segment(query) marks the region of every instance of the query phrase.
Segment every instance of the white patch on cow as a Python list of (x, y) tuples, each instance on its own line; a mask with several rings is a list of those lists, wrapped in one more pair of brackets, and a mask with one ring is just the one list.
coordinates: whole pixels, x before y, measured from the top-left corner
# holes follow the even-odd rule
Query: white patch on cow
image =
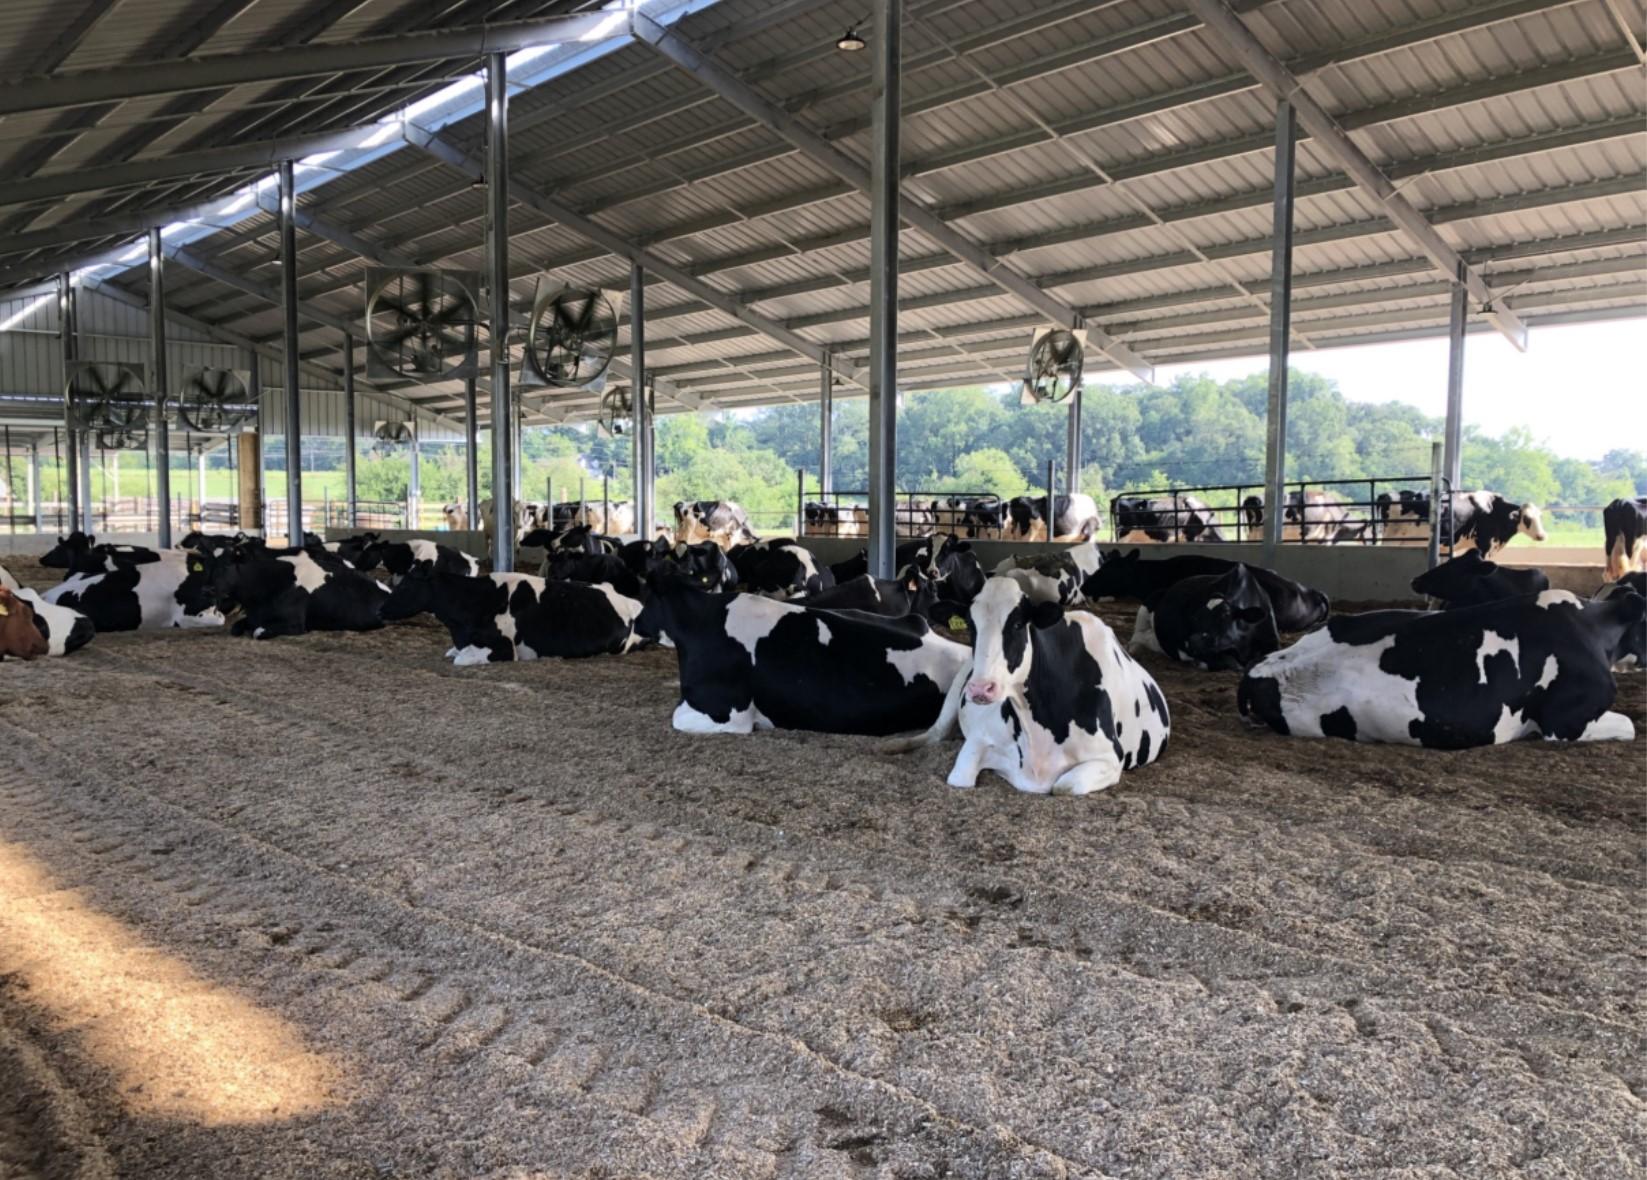
[(1356, 722), (1356, 740), (1416, 745), (1409, 726), (1424, 716), (1417, 700), (1417, 681), (1384, 672), (1379, 665), (1384, 653), (1394, 646), (1396, 636), (1388, 636), (1373, 644), (1353, 645), (1336, 643), (1325, 628), (1307, 635), (1291, 646), (1267, 656), (1249, 670), (1248, 676), (1275, 678), (1280, 688), (1281, 712), (1293, 736), (1322, 737), (1321, 717), (1345, 708)]
[(1548, 655), (1536, 686), (1540, 688), (1547, 688), (1554, 682), (1559, 672), (1559, 664), (1556, 656), (1552, 653)]
[(760, 722), (764, 722), (763, 728), (771, 728), (771, 723), (760, 714), (752, 705), (748, 708), (731, 712), (727, 721), (719, 722), (694, 708), (683, 700), (678, 705), (673, 715), (672, 723), (674, 728), (683, 732), (699, 734), (727, 733), (744, 735), (752, 732)]
[(832, 636), (830, 631), (822, 616), (816, 619), (819, 636), (819, 641), (821, 645), (826, 646), (830, 643)]
[(803, 611), (802, 607), (755, 595), (739, 595), (728, 605), (725, 630), (728, 637), (743, 645), (753, 661), (758, 643), (767, 636), (786, 615)]
[(1208, 600), (1206, 604), (1206, 609), (1211, 610), (1215, 609), (1225, 601), (1220, 597), (1215, 597)]
[(1541, 542), (1545, 540), (1547, 535), (1542, 522), (1542, 514), (1538, 506), (1531, 504), (1522, 505), (1518, 530), (1526, 535), (1535, 542)]
[(1546, 590), (1538, 594), (1534, 604), (1538, 607), (1547, 609), (1559, 605), (1569, 605), (1577, 607), (1582, 605), (1580, 599), (1570, 591), (1562, 590)]
[(515, 647), (515, 657), (517, 661), (532, 661), (539, 658), (538, 653), (530, 646), (517, 640)]
[(1099, 569), (1102, 561), (1101, 555), (1095, 540), (1089, 540), (1071, 548), (1068, 552), (1069, 557), (1080, 572), (1083, 581)]
[(265, 628), (261, 627), (255, 627), (252, 631), (252, 638), (257, 639), (261, 639), (265, 633)]
[(1527, 721), (1522, 714), (1513, 712), (1508, 705), (1504, 705), (1493, 730), (1493, 744), (1505, 744), (1539, 732), (1537, 725)]
[(458, 651), (453, 660), (454, 666), (473, 666), (491, 663), (491, 653), (488, 648), (476, 645), (469, 645)]
[(66, 654), (66, 644), (75, 624), (86, 616), (71, 608), (46, 602), (36, 590), (18, 587), (13, 591), (18, 598), (30, 603), (38, 618), (44, 621), (48, 634), (48, 656), (60, 656)]
[(1062, 579), (1047, 576), (1035, 570), (1013, 568), (996, 575), (1013, 580), (1032, 602), (1047, 602), (1064, 604)]
[(1153, 652), (1157, 654), (1165, 654), (1154, 631), (1152, 614), (1147, 607), (1140, 606), (1135, 620), (1134, 632), (1128, 645), (1128, 651), (1134, 654), (1145, 651)]
[(77, 573), (71, 575), (62, 582), (46, 591), (44, 597), (46, 602), (56, 604), (64, 597), (77, 597), (93, 586), (98, 585), (107, 575), (103, 573), (90, 574)]
[(602, 582), (593, 584), (605, 594), (612, 608), (628, 631), (620, 651), (626, 653), (642, 641), (642, 637), (636, 634), (634, 628), (635, 620), (641, 612), (644, 604), (639, 601), (621, 594), (609, 583)]
[(0, 587), (11, 591), (16, 592), (20, 589), (20, 585), (12, 574), (2, 566), (0, 566)]
[(305, 553), (280, 556), (278, 560), (288, 563), (293, 567), (296, 575), (297, 585), (309, 593), (313, 593), (326, 583), (328, 576), (328, 572)]
[(1621, 713), (1608, 711), (1604, 713), (1588, 724), (1577, 740), (1583, 742), (1608, 740), (1625, 741), (1633, 741), (1635, 737), (1635, 727), (1630, 718)]
[(1517, 638), (1504, 636), (1495, 631), (1487, 630), (1483, 632), (1481, 644), (1476, 653), (1476, 663), (1479, 674), (1479, 683), (1484, 684), (1488, 683), (1486, 661), (1493, 655), (1503, 651), (1510, 655), (1513, 668), (1519, 673), (1520, 644)]
[(925, 676), (941, 691), (947, 690), (957, 674), (971, 659), (970, 651), (965, 646), (932, 633), (924, 637), (921, 647), (905, 651), (888, 649), (887, 662), (899, 671), (906, 686), (914, 683), (917, 677)]
[(437, 543), (421, 538), (412, 538), (407, 542), (414, 560), (434, 562), (438, 556)]

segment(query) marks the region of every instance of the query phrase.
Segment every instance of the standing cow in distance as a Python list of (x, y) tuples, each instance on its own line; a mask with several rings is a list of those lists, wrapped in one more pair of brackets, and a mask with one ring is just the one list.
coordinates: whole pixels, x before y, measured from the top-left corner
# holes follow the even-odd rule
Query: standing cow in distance
[[(1362, 540), (1367, 521), (1353, 516), (1348, 506), (1334, 493), (1323, 491), (1294, 490), (1288, 493), (1283, 511), (1283, 540), (1305, 543), (1337, 543)], [(1249, 540), (1259, 535), (1265, 520), (1265, 501), (1261, 495), (1250, 495), (1242, 502), (1241, 511), (1249, 530)]]
[[(1541, 542), (1548, 537), (1543, 526), (1541, 508), (1532, 504), (1515, 504), (1494, 491), (1454, 492), (1444, 506), (1440, 523), (1441, 542), (1455, 547), (1467, 541), (1485, 558), (1493, 558), (1519, 534), (1526, 534), (1532, 541)], [(1432, 506), (1429, 493), (1402, 489), (1397, 499), (1383, 492), (1376, 499), (1380, 538), (1386, 542), (1421, 542), (1429, 537)]]
[(752, 544), (760, 539), (751, 527), (747, 513), (735, 501), (677, 501), (673, 510), (676, 524), (675, 543), (692, 544), (705, 540), (712, 540), (723, 549), (730, 549), (737, 545)]
[(1612, 500), (1603, 510), (1604, 546), (1606, 557), (1606, 576), (1610, 582), (1617, 582), (1633, 570), (1647, 570), (1647, 498), (1623, 499)]
[(1008, 525), (1007, 534), (1010, 539), (1034, 542), (1048, 541), (1048, 518), (1052, 517), (1051, 540), (1079, 542), (1091, 539), (1098, 531), (1100, 519), (1096, 504), (1089, 495), (1078, 494), (1054, 496), (1052, 513), (1048, 511), (1048, 500), (1045, 495), (1038, 497), (1021, 496), (1013, 498), (1007, 505)]
[(1219, 528), (1220, 516), (1198, 497), (1186, 494), (1175, 497), (1141, 497), (1117, 496), (1111, 501), (1115, 538), (1118, 542), (1142, 543), (1147, 542), (1162, 543), (1174, 541), (1193, 542), (1221, 542), (1225, 540)]

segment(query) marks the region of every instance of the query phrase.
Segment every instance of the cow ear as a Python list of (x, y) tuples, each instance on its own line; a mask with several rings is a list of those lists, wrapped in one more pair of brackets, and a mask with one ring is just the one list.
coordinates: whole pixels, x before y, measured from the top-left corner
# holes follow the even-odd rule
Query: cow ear
[(1037, 629), (1042, 629), (1053, 626), (1062, 621), (1064, 617), (1064, 612), (1062, 606), (1055, 602), (1043, 602), (1035, 603), (1030, 613), (1030, 624)]

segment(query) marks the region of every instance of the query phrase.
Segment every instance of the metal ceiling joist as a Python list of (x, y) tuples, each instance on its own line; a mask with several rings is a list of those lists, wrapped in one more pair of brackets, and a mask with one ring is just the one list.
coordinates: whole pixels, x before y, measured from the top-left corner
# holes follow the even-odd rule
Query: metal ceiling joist
[[(683, 269), (550, 198), (512, 180), (510, 187), (511, 197), (608, 251), (652, 272), (673, 285), (815, 362), (822, 363), (823, 350), (816, 344), (739, 304), (735, 297), (711, 287), (686, 273)], [(409, 125), (406, 129), (407, 141), (457, 169), (479, 178), (484, 173), (482, 162), (451, 143)], [(867, 380), (862, 374), (842, 374), (843, 378), (857, 385)]]
[[(787, 140), (863, 194), (871, 191), (870, 170), (753, 90), (733, 74), (707, 58), (688, 39), (635, 11), (630, 20), (636, 37)], [(901, 219), (1055, 324), (1068, 327), (1084, 326), (1077, 311), (1051, 296), (930, 212), (925, 206), (906, 194), (898, 198)], [(1088, 342), (1147, 383), (1153, 381), (1153, 367), (1106, 333), (1089, 327)]]
[(457, 58), (471, 58), (567, 41), (600, 40), (623, 34), (622, 26), (609, 12), (593, 13), (372, 38), (334, 44), (297, 45), (268, 50), (161, 61), (95, 71), (29, 76), (0, 87), (0, 116), (38, 110), (60, 109), (153, 95), (174, 94), (267, 81), (299, 78)]
[(1458, 275), (1490, 321), (1512, 345), (1523, 352), (1527, 345), (1527, 330), (1512, 310), (1495, 300), (1494, 293), (1479, 273), (1467, 266), (1454, 249), (1336, 122), (1332, 115), (1305, 91), (1301, 83), (1221, 0), (1187, 0), (1191, 10), (1233, 52), (1242, 65), (1276, 97), (1293, 102), (1301, 125), (1308, 130), (1318, 149), (1330, 156), (1356, 183), (1384, 209), (1386, 215), (1409, 236), (1444, 275)]
[(101, 167), (75, 169), (9, 181), (0, 191), (0, 205), (11, 205), (58, 198), (68, 195), (251, 168), (270, 169), (284, 159), (300, 159), (307, 156), (359, 148), (374, 136), (384, 136), (384, 126), (374, 124), (345, 130), (254, 142), (206, 151), (170, 155)]

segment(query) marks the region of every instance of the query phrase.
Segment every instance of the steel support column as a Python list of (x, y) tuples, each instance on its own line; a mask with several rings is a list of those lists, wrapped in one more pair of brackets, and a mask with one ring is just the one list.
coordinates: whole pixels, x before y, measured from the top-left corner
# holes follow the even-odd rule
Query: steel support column
[(1265, 565), (1273, 566), (1276, 549), (1281, 542), (1285, 496), (1285, 451), (1287, 436), (1288, 378), (1291, 309), (1296, 137), (1296, 113), (1291, 101), (1281, 100), (1276, 107), (1272, 259), (1270, 305), (1269, 375), (1266, 429), (1265, 494), (1263, 536)]
[(869, 446), (868, 533), (869, 573), (878, 578), (893, 578), (896, 541), (895, 488), (897, 392), (900, 117), (902, 0), (873, 0), (872, 137), (870, 179), (871, 221), (871, 272), (868, 442)]
[(346, 523), (350, 529), (358, 527), (357, 449), (358, 445), (357, 403), (355, 385), (355, 363), (354, 338), (351, 333), (344, 333), (343, 385), (345, 406), (345, 433)]
[(494, 528), (492, 560), (494, 572), (511, 572), (514, 567), (515, 522), (514, 493), (515, 418), (510, 386), (508, 341), (509, 311), (509, 236), (508, 232), (509, 186), (507, 129), (508, 98), (505, 54), (495, 52), (488, 57), (486, 78), (487, 100), (486, 171), (489, 235), (486, 245), (490, 299), (491, 349), (491, 413), (492, 429)]
[(1462, 405), (1469, 290), (1464, 281), (1461, 262), (1459, 276), (1452, 289), (1450, 311), (1447, 392), (1442, 473), (1448, 483), (1447, 492), (1457, 490), (1461, 484)]
[(417, 529), (421, 527), (421, 481), (420, 462), (421, 458), (420, 435), (420, 420), (414, 411), (412, 422), (412, 436), (410, 444), (408, 494), (408, 528)]
[(259, 355), (254, 351), (248, 351), (247, 355), (250, 377), (249, 388), (256, 406), (254, 428), (257, 439), (258, 470), (256, 474), (258, 520), (248, 522), (243, 519), (240, 523), (240, 529), (254, 528), (261, 531), (262, 535), (267, 536), (266, 437), (264, 428), (266, 420), (263, 410), (263, 386)]
[[(1071, 497), (1080, 491), (1082, 407), (1083, 388), (1077, 385), (1069, 398), (1066, 452), (1066, 491)], [(1056, 511), (1051, 512), (1056, 517)]]
[(826, 349), (820, 368), (819, 404), (820, 408), (819, 477), (820, 495), (825, 497), (833, 491), (832, 467), (833, 463), (832, 431), (833, 419), (833, 354)]
[(77, 358), (76, 298), (70, 274), (66, 272), (59, 275), (59, 330), (61, 351), (63, 360), (65, 433), (64, 466), (59, 478), (66, 478), (69, 507), (70, 528), (89, 532), (89, 497), (84, 495), (83, 481), (90, 482), (82, 463), (82, 432), (77, 430), (68, 391), (69, 367)]
[(151, 366), (150, 393), (154, 400), (153, 419), (154, 440), (153, 459), (156, 469), (155, 491), (158, 502), (157, 527), (157, 544), (161, 549), (173, 546), (170, 507), (170, 457), (166, 405), (170, 384), (166, 342), (163, 244), (159, 227), (153, 227), (148, 232), (149, 293)]
[(652, 449), (653, 435), (653, 408), (649, 400), (646, 370), (644, 268), (637, 264), (631, 267), (630, 302), (630, 355), (633, 444), (633, 461), (632, 474), (634, 518), (637, 537), (650, 541), (652, 534), (654, 478)]
[(466, 523), (469, 530), (477, 530), (481, 528), (479, 506), (479, 464), (476, 378), (472, 367), (464, 379), (464, 404), (466, 449), (465, 462)]
[(40, 474), (40, 456), (38, 443), (30, 443), (28, 474), (29, 484), (29, 511), (34, 531), (42, 531), (43, 525), (41, 506), (43, 498)]
[(294, 175), (292, 161), (286, 160), (279, 165), (279, 232), (281, 267), (280, 289), (283, 324), (286, 465), (287, 545), (301, 545), (303, 532), (302, 515), (301, 393), (299, 379), (300, 358), (297, 277), (298, 262), (296, 244)]

